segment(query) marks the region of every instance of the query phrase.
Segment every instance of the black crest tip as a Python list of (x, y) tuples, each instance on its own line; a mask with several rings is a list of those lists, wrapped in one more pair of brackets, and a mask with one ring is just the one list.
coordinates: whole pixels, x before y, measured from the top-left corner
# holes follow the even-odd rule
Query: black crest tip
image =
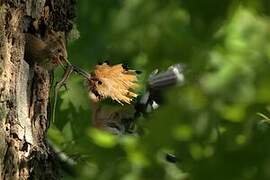
[(129, 68), (127, 63), (123, 63), (122, 65), (123, 69), (128, 70)]
[(142, 74), (142, 71), (136, 70), (136, 72), (135, 70), (136, 74)]

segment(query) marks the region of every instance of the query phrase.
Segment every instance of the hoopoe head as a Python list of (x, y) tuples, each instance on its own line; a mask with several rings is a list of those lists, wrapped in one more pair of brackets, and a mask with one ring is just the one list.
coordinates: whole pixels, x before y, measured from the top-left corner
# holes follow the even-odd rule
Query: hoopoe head
[(46, 47), (49, 52), (51, 60), (51, 63), (57, 65), (61, 64), (65, 64), (67, 60), (68, 56), (66, 46), (66, 40), (63, 32), (56, 32), (52, 30), (49, 30), (46, 37), (46, 41), (47, 47)]
[(89, 83), (90, 97), (92, 100), (97, 101), (107, 98), (110, 98), (116, 101), (121, 104), (125, 103), (130, 104), (133, 99), (133, 98), (137, 97), (137, 94), (133, 91), (139, 86), (138, 83), (138, 79), (137, 75), (139, 72), (134, 70), (128, 69), (128, 68), (125, 64), (110, 65), (107, 63), (103, 63), (96, 66), (94, 70), (91, 74), (91, 77), (88, 82)]

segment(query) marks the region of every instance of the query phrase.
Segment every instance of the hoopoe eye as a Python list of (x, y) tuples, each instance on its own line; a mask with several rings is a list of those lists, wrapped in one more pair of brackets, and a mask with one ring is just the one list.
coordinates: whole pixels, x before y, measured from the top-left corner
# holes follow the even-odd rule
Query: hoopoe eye
[(58, 51), (56, 52), (61, 53), (61, 49), (60, 48), (56, 50)]
[(102, 83), (102, 82), (98, 80), (98, 84), (101, 85)]

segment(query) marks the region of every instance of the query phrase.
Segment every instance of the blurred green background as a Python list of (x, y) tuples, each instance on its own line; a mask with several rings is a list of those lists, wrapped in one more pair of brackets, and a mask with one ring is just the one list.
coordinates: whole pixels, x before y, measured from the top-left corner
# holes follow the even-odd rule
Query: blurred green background
[[(91, 129), (91, 110), (83, 80), (75, 75), (68, 83), (68, 91), (61, 91), (57, 111), (55, 123), (51, 125), (48, 136), (53, 145), (78, 162), (74, 165), (75, 174), (65, 173), (64, 179), (84, 179), (107, 180), (113, 179), (136, 180), (160, 179), (169, 180), (195, 179), (220, 180), (270, 180), (270, 172), (270, 113), (270, 0), (206, 0), (202, 1), (194, 0), (90, 0), (79, 0), (77, 6), (76, 30), (71, 33), (73, 37), (80, 35), (79, 39), (70, 42), (68, 51), (70, 61), (88, 70), (92, 69), (98, 61), (109, 60), (112, 64), (126, 62), (133, 68), (144, 71), (140, 80), (144, 81), (151, 71), (157, 68), (165, 69), (170, 65), (180, 62), (186, 64), (186, 82), (184, 86), (173, 88), (165, 93), (166, 100), (165, 104), (148, 118), (142, 122), (146, 132), (143, 137), (126, 136), (118, 137)], [(176, 164), (166, 162), (164, 157), (165, 153), (173, 153), (179, 158)]]

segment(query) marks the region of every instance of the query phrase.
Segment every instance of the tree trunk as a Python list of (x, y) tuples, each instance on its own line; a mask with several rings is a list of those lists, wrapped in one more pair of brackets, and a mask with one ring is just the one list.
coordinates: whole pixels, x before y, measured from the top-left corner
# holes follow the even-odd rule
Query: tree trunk
[(51, 86), (49, 72), (41, 68), (32, 69), (24, 60), (24, 49), (25, 41), (24, 32), (30, 32), (33, 20), (39, 20), (39, 24), (55, 30), (69, 32), (72, 27), (71, 20), (74, 16), (74, 0), (69, 0), (65, 1), (59, 0), (0, 0), (0, 179), (59, 179), (59, 169), (58, 164), (55, 159), (56, 154), (52, 151), (46, 142), (46, 133), (48, 128), (49, 122), (48, 116), (49, 92)]

